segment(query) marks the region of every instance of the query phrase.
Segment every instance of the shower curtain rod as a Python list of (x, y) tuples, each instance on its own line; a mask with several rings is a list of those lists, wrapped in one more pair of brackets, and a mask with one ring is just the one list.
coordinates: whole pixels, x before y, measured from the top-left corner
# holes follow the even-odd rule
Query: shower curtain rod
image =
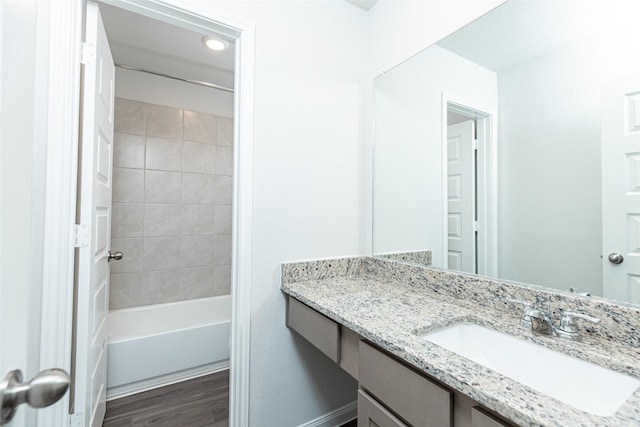
[(178, 77), (166, 74), (148, 70), (136, 67), (115, 63), (114, 65), (119, 68), (147, 73), (180, 81), (197, 85), (203, 86), (208, 88), (220, 90), (225, 91), (230, 93), (234, 93), (234, 89), (218, 85), (212, 83), (194, 80)]

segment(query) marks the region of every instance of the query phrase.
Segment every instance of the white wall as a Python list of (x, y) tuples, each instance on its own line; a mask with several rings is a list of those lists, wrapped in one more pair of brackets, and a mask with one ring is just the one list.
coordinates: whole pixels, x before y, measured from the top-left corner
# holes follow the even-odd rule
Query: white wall
[(505, 0), (381, 0), (369, 11), (370, 39), (371, 50), (370, 69), (371, 75), (375, 76), (390, 69), (478, 17), (504, 2)]
[[(256, 24), (253, 216), (253, 250), (251, 320), (250, 424), (256, 426), (296, 426), (356, 400), (356, 383), (334, 364), (285, 326), (285, 299), (280, 289), (280, 265), (284, 261), (363, 254), (369, 252), (364, 243), (365, 230), (362, 224), (364, 209), (359, 196), (366, 184), (361, 159), (364, 152), (363, 120), (363, 98), (366, 70), (366, 14), (345, 2), (308, 1), (258, 2), (210, 2), (207, 7), (216, 8)], [(204, 7), (203, 3), (193, 0), (195, 6)]]
[(570, 287), (602, 295), (602, 255), (600, 93), (601, 82), (627, 75), (640, 68), (640, 57), (613, 51), (620, 47), (605, 40), (585, 40), (542, 57), (520, 64), (499, 73), (500, 112), (499, 187), (499, 277), (551, 286), (566, 290)]
[(376, 79), (374, 84), (375, 120), (373, 219), (373, 253), (381, 253), (432, 250), (432, 262), (434, 266), (446, 268), (446, 255), (442, 252), (443, 232), (443, 217), (447, 209), (443, 204), (443, 192), (445, 188), (443, 181), (443, 140), (442, 93), (464, 100), (472, 106), (484, 106), (491, 111), (497, 110), (497, 81), (495, 73), (437, 46), (433, 46)]
[(202, 112), (225, 117), (233, 117), (233, 93), (222, 91), (162, 77), (147, 73), (119, 68), (116, 68), (116, 97), (188, 110)]

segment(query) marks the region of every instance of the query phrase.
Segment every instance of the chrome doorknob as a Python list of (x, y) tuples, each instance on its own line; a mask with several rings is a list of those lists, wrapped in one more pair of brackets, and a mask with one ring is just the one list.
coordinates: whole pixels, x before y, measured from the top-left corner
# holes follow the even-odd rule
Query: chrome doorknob
[(612, 253), (608, 255), (608, 259), (611, 263), (616, 264), (620, 264), (624, 261), (624, 257), (621, 254), (617, 253)]
[(26, 403), (35, 408), (42, 408), (53, 404), (63, 397), (69, 387), (70, 382), (68, 374), (64, 370), (58, 369), (49, 369), (38, 373), (30, 382), (23, 382), (23, 376), (20, 370), (11, 370), (0, 384), (0, 405), (1, 409), (0, 426), (11, 421), (17, 411), (17, 407), (21, 404)]
[(108, 253), (108, 259), (109, 263), (112, 259), (115, 260), (121, 260), (123, 257), (123, 252), (121, 251), (117, 251), (112, 253), (110, 250)]

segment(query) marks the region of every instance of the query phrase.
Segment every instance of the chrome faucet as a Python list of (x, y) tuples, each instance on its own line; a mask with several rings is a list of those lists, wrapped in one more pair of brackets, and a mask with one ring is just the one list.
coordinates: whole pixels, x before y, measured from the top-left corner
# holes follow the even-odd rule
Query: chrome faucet
[(574, 340), (579, 340), (579, 329), (574, 320), (580, 319), (596, 324), (600, 323), (600, 319), (587, 315), (566, 310), (560, 308), (562, 315), (559, 327), (556, 328), (556, 332), (557, 336)]
[[(600, 319), (587, 315), (558, 308), (562, 315), (559, 326), (555, 326), (550, 314), (548, 306), (548, 298), (536, 296), (536, 303), (530, 303), (523, 301), (509, 299), (508, 301), (514, 303), (523, 304), (524, 308), (521, 319), (521, 325), (530, 329), (535, 333), (543, 335), (555, 336), (572, 340), (580, 340), (579, 328), (576, 323), (577, 318), (583, 320), (596, 324), (600, 322)], [(547, 305), (546, 309), (544, 306), (545, 302)]]
[[(548, 302), (548, 299), (540, 296), (536, 296), (536, 300), (535, 302), (519, 300), (515, 299), (508, 298), (507, 301), (512, 303), (519, 304), (523, 306), (523, 310), (520, 321), (521, 325), (526, 328), (532, 329), (532, 315), (538, 315), (540, 311), (545, 309), (544, 304)], [(548, 311), (548, 304), (547, 304), (546, 311)]]

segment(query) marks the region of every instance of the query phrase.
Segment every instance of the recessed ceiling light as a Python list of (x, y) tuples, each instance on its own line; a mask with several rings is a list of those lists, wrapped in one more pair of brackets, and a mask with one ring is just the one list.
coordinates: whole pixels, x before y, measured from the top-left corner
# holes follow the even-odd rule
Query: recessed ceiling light
[(205, 36), (202, 38), (202, 42), (210, 49), (216, 51), (221, 51), (225, 50), (228, 46), (228, 42), (211, 36)]

